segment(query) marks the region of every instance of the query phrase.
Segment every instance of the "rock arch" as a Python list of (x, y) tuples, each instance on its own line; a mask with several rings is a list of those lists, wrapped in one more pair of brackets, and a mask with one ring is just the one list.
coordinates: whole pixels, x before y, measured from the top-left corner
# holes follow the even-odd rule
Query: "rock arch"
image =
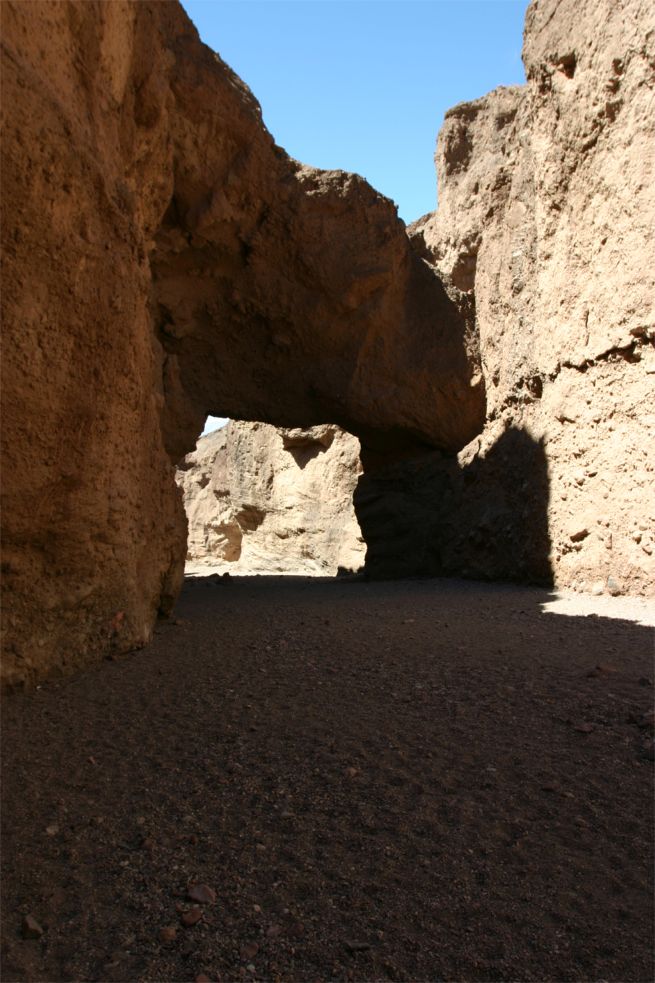
[(181, 582), (186, 524), (172, 467), (193, 445), (207, 413), (291, 426), (335, 422), (357, 434), (372, 455), (427, 446), (456, 450), (468, 442), (483, 425), (485, 399), (474, 337), (454, 297), (412, 247), (393, 205), (356, 175), (317, 171), (289, 159), (264, 128), (256, 99), (220, 58), (204, 46), (178, 3), (127, 2), (2, 4), (5, 105), (8, 109), (3, 144), (3, 472), (3, 587), (5, 598), (4, 680), (16, 684), (148, 641), (157, 612), (170, 609)]

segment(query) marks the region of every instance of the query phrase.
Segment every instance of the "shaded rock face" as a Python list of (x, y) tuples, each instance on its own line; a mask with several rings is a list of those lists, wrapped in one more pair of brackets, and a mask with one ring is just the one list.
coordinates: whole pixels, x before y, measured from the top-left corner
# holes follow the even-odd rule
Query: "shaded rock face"
[(32, 680), (54, 667), (71, 667), (112, 648), (144, 644), (159, 607), (168, 607), (180, 584), (185, 525), (181, 503), (172, 491), (172, 468), (162, 442), (159, 419), (164, 405), (161, 352), (153, 337), (148, 249), (170, 194), (166, 129), (167, 100), (145, 120), (136, 93), (164, 78), (166, 54), (146, 13), (122, 4), (38, 4), (2, 3), (4, 111), (2, 228), (4, 261), (2, 301), (3, 351), (2, 370), (3, 678), (11, 683)]
[(510, 427), (498, 432), (496, 441), (490, 441), (486, 454), (471, 453), (455, 459), (435, 453), (410, 461), (395, 464), (362, 476), (354, 495), (355, 508), (368, 546), (367, 570), (378, 576), (451, 574), (484, 579), (512, 579), (550, 584), (552, 577), (550, 562), (550, 532), (544, 503), (549, 499), (548, 465), (543, 444), (523, 429)]
[(199, 440), (197, 449), (185, 458), (178, 470), (178, 482), (182, 489), (189, 528), (187, 554), (187, 566), (193, 570), (207, 567), (236, 574), (286, 574), (335, 576), (339, 571), (355, 571), (364, 565), (365, 547), (353, 508), (353, 493), (360, 473), (359, 440), (332, 425), (303, 429), (279, 429), (266, 424), (235, 422)]
[[(363, 479), (358, 494), (358, 517), (369, 546), (368, 563), (380, 572), (392, 572), (413, 555), (420, 570), (553, 581), (559, 585), (615, 592), (652, 593), (655, 583), (655, 322), (655, 290), (652, 231), (655, 226), (653, 80), (655, 57), (655, 10), (650, 3), (585, 0), (537, 1), (528, 9), (524, 46), (527, 86), (499, 89), (475, 102), (457, 106), (448, 113), (438, 140), (439, 209), (410, 228), (418, 252), (474, 305), (489, 407), (485, 431), (455, 458), (432, 455), (399, 473), (398, 468)], [(392, 543), (379, 516), (389, 514), (389, 495), (403, 511), (404, 528)]]
[(4, 680), (16, 684), (148, 641), (157, 612), (169, 610), (181, 583), (185, 551), (185, 519), (173, 467), (192, 448), (207, 413), (305, 427), (331, 420), (358, 435), (373, 454), (394, 455), (402, 447), (435, 446), (457, 451), (482, 428), (485, 400), (474, 336), (437, 273), (416, 255), (393, 205), (357, 176), (302, 167), (276, 146), (262, 123), (258, 104), (240, 80), (204, 45), (177, 2), (9, 2), (0, 5), (3, 35), (3, 349), (2, 380)]

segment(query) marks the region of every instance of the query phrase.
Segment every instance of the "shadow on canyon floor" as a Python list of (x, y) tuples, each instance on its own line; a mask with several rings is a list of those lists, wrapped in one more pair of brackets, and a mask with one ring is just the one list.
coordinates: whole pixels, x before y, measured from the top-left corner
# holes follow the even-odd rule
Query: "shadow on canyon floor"
[(367, 547), (366, 569), (374, 576), (443, 575), (552, 584), (548, 522), (549, 485), (547, 461), (543, 444), (521, 428), (508, 428), (485, 454), (462, 468), (456, 459), (437, 452), (363, 473), (354, 495), (355, 510)]
[[(204, 579), (186, 583), (176, 620), (160, 624), (153, 646), (4, 700), (3, 978), (15, 980), (192, 980), (204, 972), (210, 979), (359, 980), (647, 980), (652, 970), (652, 767), (644, 747), (644, 715), (651, 707), (652, 630), (626, 621), (542, 613), (552, 595), (543, 589), (447, 580), (380, 582), (273, 578)], [(183, 923), (188, 884), (196, 881), (214, 887), (218, 897)], [(31, 912), (45, 932), (36, 940), (21, 939), (21, 920)]]

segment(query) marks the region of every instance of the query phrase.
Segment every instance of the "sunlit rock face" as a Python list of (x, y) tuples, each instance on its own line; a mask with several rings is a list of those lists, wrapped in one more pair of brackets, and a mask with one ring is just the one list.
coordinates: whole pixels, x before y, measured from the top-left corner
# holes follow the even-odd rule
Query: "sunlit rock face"
[(216, 571), (242, 575), (255, 574), (291, 574), (309, 576), (331, 576), (358, 571), (364, 564), (365, 547), (353, 508), (353, 494), (361, 470), (358, 440), (332, 424), (302, 429), (280, 429), (261, 423), (230, 422), (226, 427), (200, 439), (196, 450), (185, 458), (177, 471), (188, 521), (187, 570), (199, 573)]
[[(655, 582), (653, 486), (653, 158), (652, 75), (655, 10), (644, 0), (534, 0), (527, 13), (525, 41), (526, 87), (496, 92), (448, 113), (438, 146), (440, 210), (407, 233), (392, 204), (356, 175), (318, 171), (287, 158), (263, 126), (258, 103), (241, 81), (203, 44), (178, 3), (3, 2), (3, 358), (2, 365), (3, 679), (18, 684), (147, 642), (158, 612), (170, 610), (183, 576), (186, 523), (174, 467), (193, 447), (207, 413), (304, 428), (330, 420), (360, 438), (364, 468), (355, 496), (371, 572), (463, 572), (477, 576), (537, 578), (595, 590), (650, 592)], [(398, 459), (434, 450), (404, 469)]]
[(483, 427), (485, 400), (475, 339), (436, 271), (414, 252), (393, 204), (355, 175), (314, 170), (288, 158), (265, 129), (255, 97), (219, 58), (205, 46), (176, 2), (6, 2), (1, 5), (3, 37), (3, 346), (2, 383), (4, 680), (17, 684), (147, 642), (158, 611), (169, 611), (181, 583), (185, 553), (185, 518), (173, 468), (193, 447), (207, 413), (299, 427), (335, 421), (383, 457), (426, 446), (460, 449)]
[[(432, 457), (406, 471), (404, 483), (393, 470), (363, 486), (359, 518), (369, 545), (369, 563), (389, 571), (413, 555), (422, 569), (542, 580), (593, 591), (652, 593), (655, 588), (655, 264), (652, 257), (655, 204), (653, 86), (655, 7), (640, 0), (537, 0), (527, 11), (524, 51), (527, 85), (500, 89), (448, 112), (438, 140), (439, 210), (410, 228), (418, 252), (475, 306), (488, 404), (486, 429), (455, 460)], [(367, 519), (367, 502), (404, 517), (405, 528), (392, 550), (381, 519)]]

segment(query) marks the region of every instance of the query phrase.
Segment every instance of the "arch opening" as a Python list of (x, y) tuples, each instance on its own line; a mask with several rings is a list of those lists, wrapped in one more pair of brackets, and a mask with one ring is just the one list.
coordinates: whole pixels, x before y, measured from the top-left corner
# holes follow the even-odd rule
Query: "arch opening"
[(354, 508), (354, 493), (362, 471), (359, 440), (335, 425), (327, 424), (305, 428), (279, 428), (259, 422), (221, 421), (222, 425), (212, 430), (207, 424), (194, 450), (177, 466), (176, 480), (182, 491), (188, 527), (185, 568), (186, 577), (234, 575), (329, 577), (360, 572), (364, 567), (366, 547)]

